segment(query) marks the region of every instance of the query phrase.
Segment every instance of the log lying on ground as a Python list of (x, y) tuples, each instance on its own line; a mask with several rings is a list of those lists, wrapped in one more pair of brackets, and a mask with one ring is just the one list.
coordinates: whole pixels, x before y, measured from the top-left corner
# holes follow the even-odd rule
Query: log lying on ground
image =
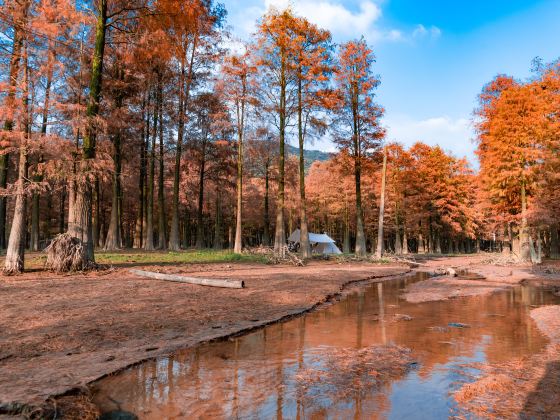
[(193, 284), (216, 287), (229, 288), (245, 288), (244, 281), (240, 280), (218, 279), (209, 279), (176, 275), (165, 274), (134, 269), (128, 271), (138, 276), (156, 279), (160, 280), (176, 282)]

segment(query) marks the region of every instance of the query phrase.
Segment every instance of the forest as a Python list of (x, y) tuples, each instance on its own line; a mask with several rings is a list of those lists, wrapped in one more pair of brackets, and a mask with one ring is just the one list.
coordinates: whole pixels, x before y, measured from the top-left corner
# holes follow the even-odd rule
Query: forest
[[(453, 254), (486, 250), (510, 253), (520, 260), (538, 262), (546, 256), (558, 258), (560, 142), (560, 67), (536, 60), (530, 80), (500, 74), (481, 88), (477, 108), (473, 111), (479, 168), (437, 146), (430, 146), (420, 141), (408, 148), (385, 135), (383, 105), (377, 102), (377, 91), (384, 75), (377, 74), (375, 51), (364, 37), (336, 45), (330, 33), (290, 10), (271, 9), (257, 21), (257, 30), (249, 41), (240, 41), (229, 31), (225, 6), (208, 0), (99, 0), (92, 2), (58, 0), (5, 0), (0, 11), (0, 118), (2, 124), (0, 150), (0, 247), (6, 251), (4, 274), (23, 273), (25, 252), (47, 250), (46, 268), (59, 272), (84, 270), (95, 266), (95, 251), (129, 248), (176, 251), (192, 248), (232, 249), (236, 253), (258, 246), (271, 246), (277, 255), (284, 256), (288, 234), (301, 227), (301, 257), (311, 258), (308, 232), (326, 232), (339, 243), (344, 253)], [(325, 160), (307, 161), (304, 155), (320, 137), (332, 139), (338, 151)]]

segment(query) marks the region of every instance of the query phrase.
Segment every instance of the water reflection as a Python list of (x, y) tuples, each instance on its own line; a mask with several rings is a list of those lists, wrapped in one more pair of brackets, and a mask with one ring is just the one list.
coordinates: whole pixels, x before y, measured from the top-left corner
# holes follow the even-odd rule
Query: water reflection
[[(546, 343), (527, 315), (532, 306), (560, 302), (553, 295), (530, 287), (520, 287), (488, 296), (418, 304), (408, 303), (399, 296), (408, 282), (419, 281), (418, 277), (376, 284), (364, 291), (350, 296), (343, 302), (285, 323), (274, 325), (231, 341), (209, 344), (152, 362), (147, 362), (96, 384), (96, 401), (105, 411), (117, 408), (129, 410), (146, 419), (199, 418), (275, 418), (279, 419), (336, 418), (395, 418), (418, 417), (420, 413), (432, 418), (447, 417), (454, 409), (449, 393), (461, 383), (472, 379), (473, 371), (463, 367), (465, 363), (476, 361), (498, 362), (540, 351)], [(320, 367), (326, 350), (337, 348), (360, 348), (376, 344), (395, 344), (411, 348), (420, 366), (403, 377), (377, 389), (351, 393), (350, 397), (338, 398), (339, 390), (318, 386), (302, 390), (297, 376), (310, 367)], [(458, 329), (446, 327), (451, 322), (467, 323), (471, 328)], [(395, 321), (395, 314), (405, 314), (413, 317), (411, 321)]]

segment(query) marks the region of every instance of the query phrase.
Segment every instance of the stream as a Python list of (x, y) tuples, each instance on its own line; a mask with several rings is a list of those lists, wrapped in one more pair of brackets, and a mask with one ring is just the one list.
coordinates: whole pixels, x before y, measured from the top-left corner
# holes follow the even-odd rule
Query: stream
[[(340, 302), (282, 323), (274, 324), (240, 337), (201, 345), (164, 358), (146, 362), (99, 381), (93, 385), (94, 401), (103, 411), (124, 410), (134, 413), (141, 419), (220, 418), (296, 419), (313, 418), (444, 418), (460, 414), (451, 393), (465, 383), (475, 380), (480, 371), (468, 365), (477, 362), (496, 363), (539, 352), (548, 343), (529, 316), (529, 311), (537, 306), (560, 303), (560, 298), (537, 288), (521, 286), (489, 295), (425, 303), (407, 303), (401, 295), (407, 285), (425, 278), (424, 274), (418, 274), (371, 285), (346, 297)], [(316, 382), (301, 382), (302, 374), (327, 368), (325, 357), (334, 351), (392, 344), (412, 349), (411, 356), (416, 362), (406, 372), (373, 388), (357, 392), (344, 392), (335, 385)]]

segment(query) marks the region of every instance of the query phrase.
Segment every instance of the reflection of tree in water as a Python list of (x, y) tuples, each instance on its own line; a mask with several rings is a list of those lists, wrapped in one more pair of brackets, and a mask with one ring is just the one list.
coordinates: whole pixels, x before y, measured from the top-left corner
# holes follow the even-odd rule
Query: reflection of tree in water
[(383, 385), (393, 380), (402, 378), (413, 366), (413, 361), (409, 349), (394, 345), (376, 345), (362, 348), (343, 348), (325, 347), (317, 348), (306, 360), (307, 368), (300, 371), (295, 378), (297, 386), (297, 399), (303, 401), (307, 409), (317, 409), (331, 407), (340, 403), (351, 403), (355, 405), (354, 409), (358, 412), (363, 399), (370, 400), (374, 395), (382, 400), (386, 400), (387, 394), (375, 395), (377, 391), (382, 391)]

